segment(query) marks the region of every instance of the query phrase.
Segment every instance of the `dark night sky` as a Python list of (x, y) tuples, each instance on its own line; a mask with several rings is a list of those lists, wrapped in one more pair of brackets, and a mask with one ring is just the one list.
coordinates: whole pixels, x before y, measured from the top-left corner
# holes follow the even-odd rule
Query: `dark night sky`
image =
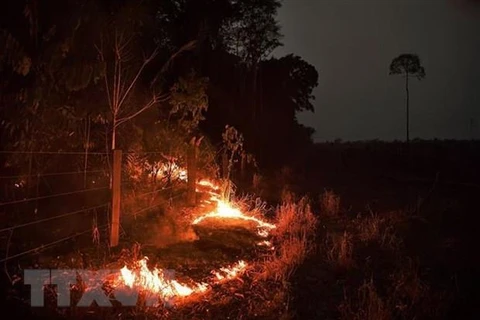
[[(420, 82), (413, 80), (410, 87), (411, 138), (468, 139), (473, 136), (480, 139), (480, 5), (462, 6), (455, 0), (331, 0), (284, 0), (278, 16), (282, 28), (284, 46), (274, 52), (275, 57), (290, 53), (297, 54), (316, 67), (319, 72), (319, 85), (315, 91), (315, 113), (299, 114), (298, 119), (303, 123), (316, 129), (315, 141), (340, 139), (347, 140), (380, 139), (384, 140), (405, 139), (405, 96), (404, 79), (400, 76), (388, 76), (388, 68), (392, 59), (402, 53), (418, 53), (426, 70), (426, 79)], [(469, 125), (473, 118), (473, 126)]]

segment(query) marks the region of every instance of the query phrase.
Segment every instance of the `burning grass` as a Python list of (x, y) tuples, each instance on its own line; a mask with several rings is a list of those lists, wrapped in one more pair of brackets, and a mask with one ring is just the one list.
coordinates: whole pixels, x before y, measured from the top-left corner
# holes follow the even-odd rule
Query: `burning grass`
[[(267, 205), (257, 198), (246, 197), (236, 200), (230, 186), (208, 180), (201, 180), (198, 185), (202, 203), (198, 208), (181, 210), (171, 205), (162, 205), (162, 215), (155, 215), (156, 223), (149, 225), (150, 232), (157, 233), (157, 239), (141, 245), (134, 245), (131, 250), (125, 249), (119, 255), (112, 257), (115, 262), (108, 264), (107, 268), (119, 270), (105, 278), (106, 288), (129, 292), (134, 291), (140, 293), (142, 301), (156, 301), (152, 306), (137, 306), (128, 310), (122, 308), (113, 309), (107, 314), (92, 308), (88, 310), (104, 318), (118, 317), (122, 314), (159, 318), (190, 318), (194, 315), (203, 318), (223, 318), (228, 310), (231, 317), (239, 319), (263, 316), (275, 316), (288, 313), (288, 282), (291, 275), (313, 249), (317, 219), (312, 213), (308, 199), (304, 198), (297, 202), (286, 202), (277, 208), (272, 219), (266, 219)], [(183, 239), (172, 237), (168, 240), (159, 240), (184, 229), (196, 235), (188, 239)], [(81, 310), (72, 312), (79, 318), (85, 315)], [(169, 232), (158, 228), (166, 224)]]
[[(256, 316), (265, 312), (265, 301), (270, 305), (268, 312), (285, 312), (288, 294), (288, 281), (291, 275), (313, 249), (315, 232), (317, 221), (311, 210), (308, 199), (304, 198), (297, 203), (285, 203), (277, 208), (274, 222), (268, 222), (261, 216), (263, 206), (257, 202), (250, 211), (244, 214), (244, 208), (248, 206), (247, 198), (238, 203), (228, 202), (212, 196), (217, 203), (216, 209), (199, 216), (191, 222), (197, 228), (201, 227), (211, 230), (201, 236), (219, 237), (218, 228), (228, 229), (227, 237), (239, 232), (241, 228), (249, 230), (252, 239), (250, 260), (246, 261), (241, 259), (226, 265), (211, 269), (208, 273), (204, 270), (202, 276), (189, 281), (189, 285), (176, 280), (165, 281), (163, 273), (157, 268), (147, 268), (146, 260), (141, 258), (134, 268), (124, 267), (121, 276), (117, 282), (124, 286), (138, 285), (149, 291), (170, 299), (174, 296), (191, 298), (188, 305), (184, 305), (176, 312), (183, 313), (201, 306), (205, 300), (212, 302), (214, 296), (216, 303), (210, 303), (210, 310), (216, 306), (221, 309), (233, 304), (239, 304), (237, 318), (241, 318), (241, 315)], [(240, 253), (245, 254), (245, 244), (241, 243)], [(252, 297), (246, 296), (246, 290)]]
[(259, 276), (260, 279), (270, 279), (283, 282), (287, 281), (298, 266), (303, 262), (307, 255), (315, 249), (315, 237), (317, 225), (317, 219), (311, 210), (309, 202), (307, 198), (303, 198), (297, 203), (287, 202), (282, 204), (276, 211), (276, 228), (273, 233), (274, 250), (267, 257), (261, 267), (262, 271)]

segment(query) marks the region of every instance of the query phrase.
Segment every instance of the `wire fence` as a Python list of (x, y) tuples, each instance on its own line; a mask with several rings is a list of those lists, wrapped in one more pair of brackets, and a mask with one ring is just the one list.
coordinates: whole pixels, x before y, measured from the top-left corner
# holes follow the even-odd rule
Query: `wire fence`
[[(94, 242), (100, 231), (108, 231), (111, 225), (110, 219), (111, 209), (111, 154), (104, 152), (88, 152), (88, 156), (97, 156), (87, 162), (84, 152), (24, 151), (0, 151), (1, 157), (14, 159), (18, 162), (25, 161), (14, 170), (10, 167), (0, 172), (0, 237), (6, 241), (0, 263), (5, 263), (50, 249), (67, 241), (90, 233)], [(122, 169), (125, 179), (121, 182), (122, 190), (122, 199), (131, 196), (135, 205), (131, 206), (121, 203), (123, 210), (122, 215), (137, 215), (154, 210), (161, 206), (164, 202), (155, 200), (159, 197), (172, 201), (181, 197), (185, 192), (174, 192), (179, 186), (178, 181), (151, 181), (143, 185), (131, 178), (124, 162)], [(163, 160), (162, 152), (150, 152), (145, 154), (156, 155)], [(32, 245), (26, 248), (26, 242)], [(136, 154), (130, 151), (125, 154)], [(139, 208), (138, 203), (144, 203)]]
[(16, 175), (4, 176), (0, 176), (0, 179), (17, 179), (22, 178), (37, 177), (61, 176), (64, 175), (76, 175), (90, 173), (102, 173), (106, 172), (103, 170), (94, 170), (92, 171), (83, 171), (63, 172), (56, 172), (38, 173), (34, 175), (27, 175), (29, 174), (23, 175)]
[[(81, 232), (78, 232), (73, 235), (68, 236), (49, 243), (48, 244), (44, 244), (20, 253), (12, 255), (6, 255), (6, 257), (0, 260), (0, 263), (2, 263), (15, 259), (25, 256), (32, 253), (38, 253), (43, 251), (56, 245), (85, 234), (92, 232), (92, 229), (88, 229)], [(108, 227), (108, 223), (97, 228), (100, 229), (104, 229)]]
[(100, 187), (98, 188), (91, 188), (82, 190), (67, 192), (44, 196), (36, 197), (25, 199), (17, 200), (6, 202), (0, 203), (0, 206), (22, 203), (26, 202), (42, 200), (47, 199), (64, 196), (77, 194), (87, 192), (97, 191), (102, 190), (106, 190), (110, 188), (108, 187)]

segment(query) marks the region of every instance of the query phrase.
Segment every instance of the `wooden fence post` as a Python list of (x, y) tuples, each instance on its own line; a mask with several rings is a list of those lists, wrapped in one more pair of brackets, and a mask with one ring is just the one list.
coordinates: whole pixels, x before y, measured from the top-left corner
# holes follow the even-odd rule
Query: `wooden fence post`
[(122, 150), (113, 150), (113, 162), (112, 185), (112, 210), (111, 219), (110, 242), (110, 247), (116, 247), (119, 242), (120, 213), (120, 205), (121, 183), (121, 174), (122, 154)]

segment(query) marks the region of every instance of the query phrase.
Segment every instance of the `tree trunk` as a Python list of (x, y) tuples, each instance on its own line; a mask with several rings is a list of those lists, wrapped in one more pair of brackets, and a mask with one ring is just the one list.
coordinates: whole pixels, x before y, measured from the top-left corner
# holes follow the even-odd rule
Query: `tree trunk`
[(111, 149), (112, 151), (115, 150), (116, 146), (116, 119), (114, 119), (113, 123), (112, 134)]

